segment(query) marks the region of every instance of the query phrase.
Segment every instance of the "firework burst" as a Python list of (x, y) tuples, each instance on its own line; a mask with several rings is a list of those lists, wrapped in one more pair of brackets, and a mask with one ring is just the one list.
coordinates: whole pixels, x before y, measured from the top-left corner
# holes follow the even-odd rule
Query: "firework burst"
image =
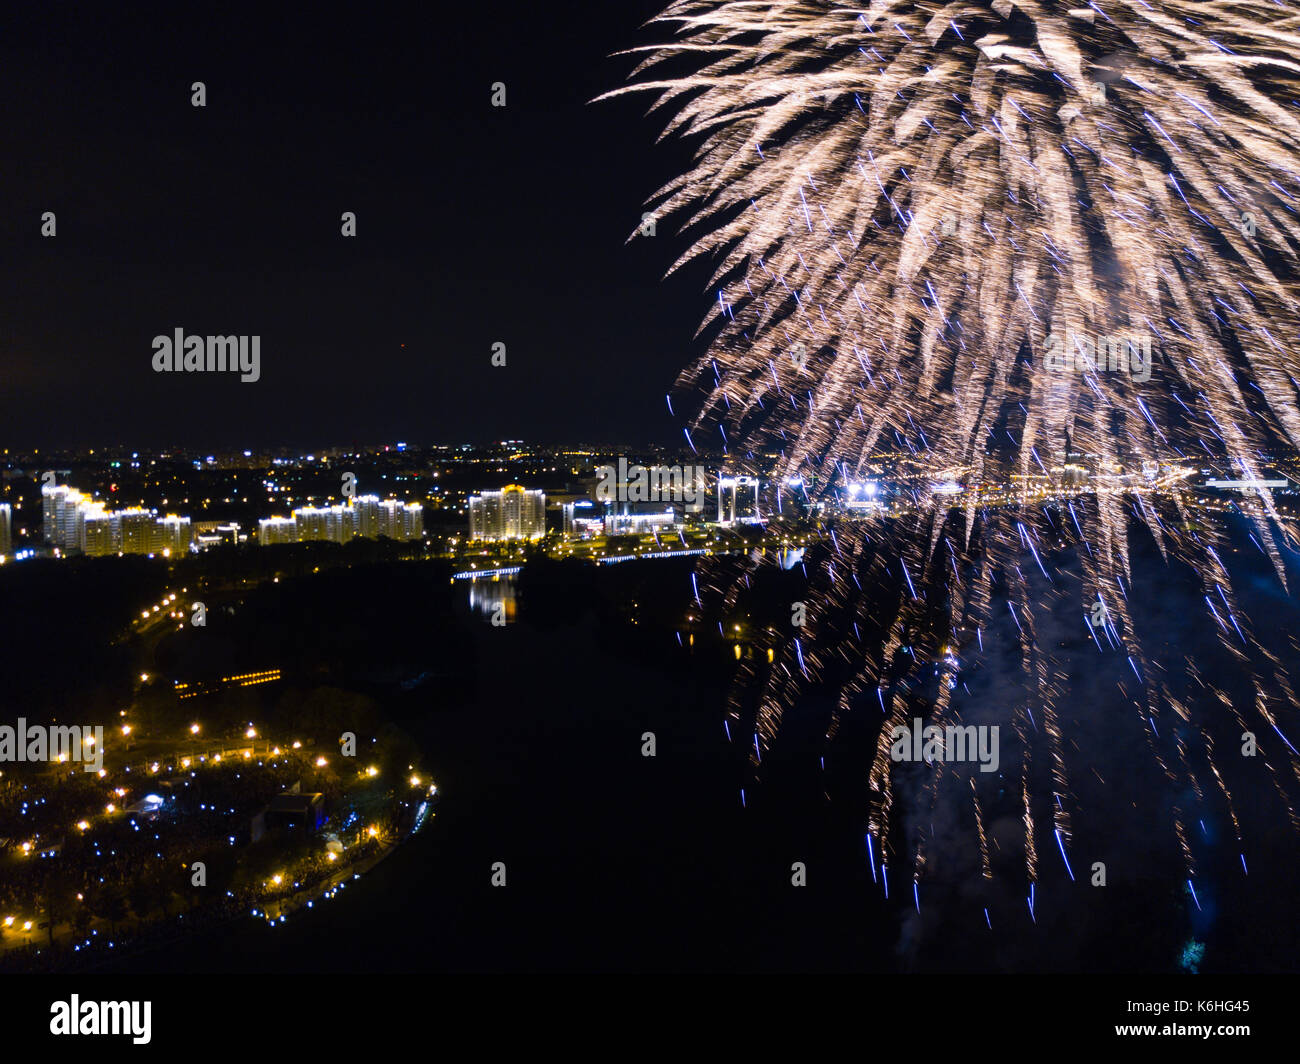
[[(892, 527), (842, 524), (808, 575), (819, 608), (797, 638), (772, 637), (773, 667), (743, 666), (730, 713), (755, 701), (756, 762), (800, 691), (853, 663), (839, 681), (836, 720), (865, 701), (885, 717), (871, 772), (873, 853), (888, 861), (897, 765), (890, 760), (890, 730), (916, 710), (889, 682), (900, 651), (942, 661), (949, 646), (976, 655), (996, 615), (1011, 629), (1025, 693), (1006, 715), (1016, 741), (1025, 866), (1032, 891), (1042, 853), (1059, 849), (1068, 867), (1073, 799), (1068, 739), (1060, 718), (1071, 675), (1036, 633), (1070, 588), (1098, 651), (1126, 659), (1131, 673), (1108, 712), (1127, 712), (1175, 789), (1218, 801), (1245, 851), (1222, 760), (1236, 731), (1257, 734), (1268, 781), (1292, 816), (1300, 763), (1287, 736), (1296, 701), (1279, 652), (1256, 638), (1234, 595), (1221, 523), (1201, 522), (1185, 477), (1204, 464), (1259, 482), (1276, 447), (1300, 447), (1295, 348), (1300, 341), (1300, 90), (1300, 10), (1288, 3), (1036, 2), (875, 3), (856, 8), (815, 0), (681, 0), (655, 20), (674, 40), (642, 49), (631, 84), (610, 94), (652, 93), (671, 133), (696, 144), (695, 164), (650, 200), (657, 217), (677, 220), (692, 242), (673, 269), (702, 257), (714, 265), (709, 351), (678, 380), (696, 399), (695, 432), (714, 432), (739, 466), (778, 452), (773, 483), (795, 480), (824, 497), (863, 477), (884, 450), (908, 454), (935, 479), (966, 484), (962, 500), (919, 490)], [(1193, 573), (1222, 652), (1250, 678), (1251, 698), (1229, 695), (1192, 663), (1148, 656), (1130, 602), (1134, 534)], [(1240, 502), (1254, 540), (1285, 584), (1281, 538), (1292, 537), (1265, 487)], [(956, 666), (927, 703), (933, 723), (961, 719)], [(990, 866), (978, 773), (956, 783), (972, 802), (984, 875)], [(701, 582), (731, 607), (747, 582), (719, 566)], [(1185, 807), (1171, 817), (1190, 879), (1197, 871)], [(917, 830), (906, 847), (917, 880), (927, 867), (926, 836)], [(1061, 488), (1073, 456), (1088, 455), (1089, 485)], [(946, 771), (935, 765), (925, 791), (932, 803)], [(1069, 551), (1072, 584), (1051, 562)], [(898, 593), (882, 612), (880, 588), (893, 581)]]

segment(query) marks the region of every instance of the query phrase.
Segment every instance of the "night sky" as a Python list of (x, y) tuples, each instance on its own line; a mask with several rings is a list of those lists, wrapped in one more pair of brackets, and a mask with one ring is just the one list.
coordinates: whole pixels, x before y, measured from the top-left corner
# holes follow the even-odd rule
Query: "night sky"
[[(162, 18), (68, 7), (11, 14), (0, 40), (0, 94), (6, 143), (2, 227), (0, 446), (19, 448), (112, 445), (208, 447), (483, 441), (505, 438), (551, 441), (674, 442), (682, 437), (662, 398), (677, 372), (700, 347), (693, 334), (711, 299), (706, 268), (661, 279), (685, 245), (662, 225), (656, 238), (624, 242), (640, 221), (642, 203), (690, 157), (683, 144), (654, 145), (663, 122), (645, 115), (650, 97), (591, 104), (592, 98), (623, 83), (635, 61), (611, 53), (664, 35), (641, 24), (662, 5), (636, 0), (617, 4), (434, 6), (395, 19), (353, 7), (344, 18), (178, 7)], [(240, 384), (237, 374), (155, 374), (151, 339), (180, 327), (189, 333), (261, 335), (261, 381)], [(340, 236), (340, 214), (357, 213), (357, 238)], [(207, 108), (190, 106), (193, 81), (206, 82)], [(40, 236), (43, 211), (57, 213), (57, 236)], [(508, 86), (504, 110), (489, 105), (494, 81)], [(489, 365), (496, 341), (507, 343), (507, 367)]]

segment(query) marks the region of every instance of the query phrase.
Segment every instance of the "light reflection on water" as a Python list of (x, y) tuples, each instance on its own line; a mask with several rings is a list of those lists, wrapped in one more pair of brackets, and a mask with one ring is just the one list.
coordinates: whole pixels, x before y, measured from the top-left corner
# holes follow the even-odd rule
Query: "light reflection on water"
[(505, 623), (514, 623), (517, 609), (516, 590), (516, 576), (512, 575), (489, 577), (463, 581), (468, 587), (468, 603), (472, 612), (482, 619), (490, 622), (497, 618), (503, 618)]

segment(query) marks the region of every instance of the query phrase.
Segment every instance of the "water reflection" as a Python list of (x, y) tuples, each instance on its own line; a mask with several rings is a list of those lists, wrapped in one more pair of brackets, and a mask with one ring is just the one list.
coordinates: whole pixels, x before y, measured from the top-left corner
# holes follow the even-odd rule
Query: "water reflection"
[(516, 592), (516, 576), (512, 575), (485, 577), (464, 581), (468, 586), (468, 602), (472, 611), (484, 620), (499, 623), (514, 623), (517, 609)]

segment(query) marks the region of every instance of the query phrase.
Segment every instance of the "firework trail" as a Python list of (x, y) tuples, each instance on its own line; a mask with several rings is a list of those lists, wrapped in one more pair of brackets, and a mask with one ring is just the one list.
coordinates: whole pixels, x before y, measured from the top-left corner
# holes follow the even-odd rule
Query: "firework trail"
[[(714, 265), (708, 351), (677, 383), (696, 400), (695, 437), (727, 442), (735, 466), (760, 471), (760, 454), (780, 454), (771, 482), (799, 479), (815, 497), (843, 491), (884, 451), (909, 454), (933, 479), (1003, 487), (997, 506), (973, 489), (960, 501), (919, 490), (911, 510), (890, 524), (839, 524), (832, 547), (806, 563), (813, 613), (798, 639), (770, 632), (771, 667), (742, 663), (729, 714), (755, 717), (756, 763), (794, 700), (815, 681), (839, 690), (836, 718), (864, 705), (882, 713), (869, 828), (883, 867), (907, 858), (920, 879), (928, 861), (924, 829), (896, 840), (897, 765), (890, 758), (890, 729), (917, 710), (892, 681), (897, 660), (973, 655), (994, 625), (1010, 629), (1024, 690), (1005, 715), (1018, 759), (1001, 773), (1019, 797), (1031, 915), (1041, 863), (1059, 852), (1067, 871), (1074, 805), (1069, 736), (1060, 719), (1072, 676), (1037, 634), (1068, 596), (1085, 614), (1098, 603), (1105, 623), (1086, 625), (1097, 650), (1127, 663), (1112, 714), (1125, 714), (1180, 797), (1171, 821), (1190, 881), (1197, 873), (1188, 806), (1216, 797), (1243, 850), (1247, 845), (1223, 767), (1237, 740), (1212, 720), (1258, 736), (1259, 764), (1293, 820), (1299, 768), (1294, 690), (1283, 661), (1256, 638), (1232, 588), (1221, 521), (1206, 521), (1183, 478), (1207, 464), (1255, 482), (1278, 446), (1300, 447), (1295, 348), (1300, 341), (1300, 9), (1289, 3), (999, 0), (845, 6), (821, 0), (680, 0), (652, 22), (670, 41), (642, 49), (630, 84), (608, 95), (650, 93), (667, 129), (697, 146), (693, 166), (650, 199), (657, 218), (675, 218), (692, 242), (673, 269), (702, 257)], [(1221, 649), (1249, 679), (1253, 698), (1234, 698), (1186, 659), (1174, 664), (1146, 652), (1130, 597), (1133, 536), (1194, 574)], [(1254, 543), (1286, 583), (1280, 540), (1293, 537), (1266, 488), (1241, 498)], [(989, 876), (987, 780), (934, 764), (922, 800), (953, 784), (972, 802), (983, 874)], [(703, 570), (699, 589), (730, 610), (749, 583), (721, 564)], [(930, 724), (961, 720), (957, 666), (925, 704)], [(1071, 454), (1090, 456), (1089, 486), (1060, 489)], [(1078, 571), (1060, 572), (1063, 544)]]

